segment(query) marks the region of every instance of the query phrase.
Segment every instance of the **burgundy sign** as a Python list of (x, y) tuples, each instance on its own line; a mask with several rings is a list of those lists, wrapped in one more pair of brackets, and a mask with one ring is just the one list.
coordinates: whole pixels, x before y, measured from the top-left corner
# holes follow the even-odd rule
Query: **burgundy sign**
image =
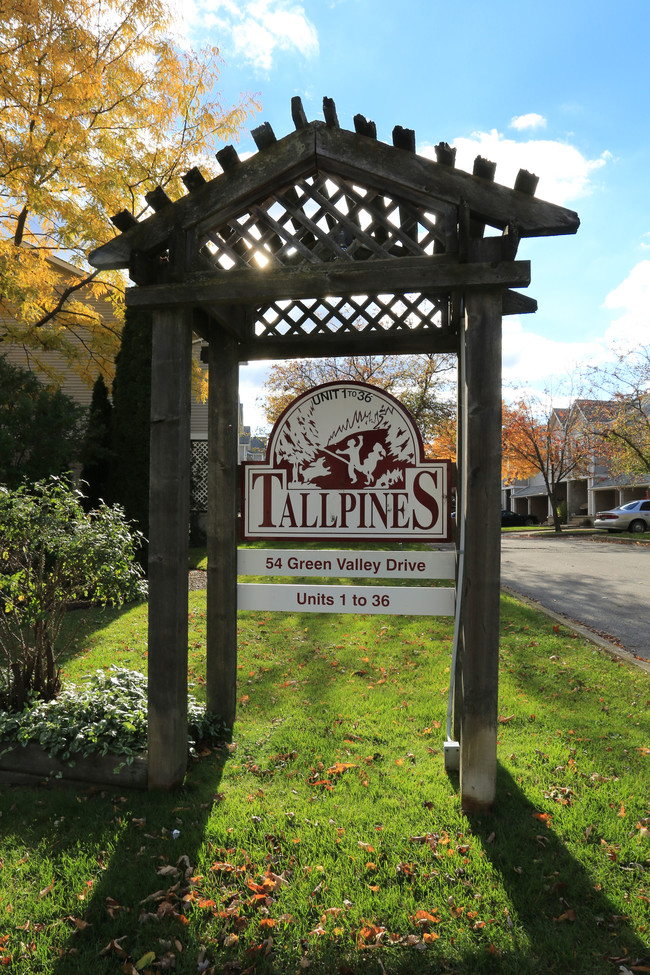
[(450, 462), (425, 460), (420, 434), (410, 413), (390, 394), (367, 384), (335, 381), (312, 389), (295, 399), (277, 421), (269, 438), (266, 461), (243, 464), (242, 534), (245, 539), (347, 540), (448, 541), (451, 536), (449, 496), (450, 486)]

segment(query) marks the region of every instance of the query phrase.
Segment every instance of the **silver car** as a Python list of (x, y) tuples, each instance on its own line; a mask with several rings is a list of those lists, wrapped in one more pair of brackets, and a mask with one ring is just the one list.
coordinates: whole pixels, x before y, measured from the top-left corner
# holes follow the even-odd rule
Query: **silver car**
[(650, 529), (650, 500), (636, 500), (607, 511), (597, 512), (594, 523), (594, 527), (605, 529), (611, 532), (616, 531), (625, 531), (635, 533), (642, 533)]

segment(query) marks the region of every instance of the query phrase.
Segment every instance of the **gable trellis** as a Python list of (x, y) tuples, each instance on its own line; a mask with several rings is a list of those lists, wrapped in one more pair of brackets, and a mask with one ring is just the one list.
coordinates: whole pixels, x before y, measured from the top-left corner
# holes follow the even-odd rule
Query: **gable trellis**
[(127, 291), (127, 304), (153, 309), (153, 332), (150, 526), (149, 689), (149, 785), (170, 788), (182, 781), (186, 766), (187, 653), (187, 565), (190, 459), (190, 373), (192, 332), (209, 343), (207, 707), (232, 724), (236, 705), (236, 656), (238, 368), (240, 361), (356, 354), (456, 352), (461, 363), (458, 399), (458, 512), (462, 513), (465, 571), (460, 580), (459, 650), (454, 695), (454, 734), (460, 741), (461, 800), (465, 809), (489, 806), (494, 798), (496, 755), (499, 576), (500, 570), (501, 315), (534, 311), (537, 303), (515, 290), (530, 284), (529, 262), (515, 260), (520, 237), (574, 233), (580, 224), (575, 212), (535, 199), (536, 177), (521, 170), (512, 190), (494, 182), (495, 164), (478, 157), (472, 175), (455, 169), (455, 151), (443, 142), (436, 147), (436, 162), (416, 155), (414, 132), (396, 126), (391, 147), (377, 140), (374, 123), (356, 115), (354, 133), (340, 129), (333, 101), (324, 99), (324, 121), (308, 122), (299, 97), (291, 100), (295, 131), (279, 141), (267, 123), (252, 132), (259, 152), (243, 162), (231, 146), (216, 153), (224, 173), (209, 181), (195, 168), (183, 178), (189, 193), (173, 203), (159, 187), (146, 197), (155, 212), (141, 223), (124, 211), (113, 219), (121, 234), (90, 255), (96, 268), (126, 268), (137, 286)]

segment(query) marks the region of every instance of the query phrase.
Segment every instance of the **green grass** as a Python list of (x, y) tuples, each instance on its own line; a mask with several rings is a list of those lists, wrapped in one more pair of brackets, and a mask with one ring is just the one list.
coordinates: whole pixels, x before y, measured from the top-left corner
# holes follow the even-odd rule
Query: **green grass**
[[(452, 632), (447, 619), (240, 613), (239, 710), (232, 743), (213, 748), (191, 765), (184, 790), (173, 796), (2, 787), (0, 798), (0, 947), (12, 971), (56, 974), (173, 971), (180, 973), (378, 973), (612, 973), (643, 971), (650, 960), (650, 719), (650, 677), (618, 662), (528, 607), (504, 596), (502, 614), (497, 803), (492, 814), (469, 818), (460, 811), (458, 779), (444, 772), (443, 754)], [(116, 665), (147, 669), (145, 607), (94, 615), (65, 664), (67, 679), (77, 681), (96, 668)], [(189, 671), (193, 694), (202, 697), (205, 653), (205, 592), (190, 593)]]

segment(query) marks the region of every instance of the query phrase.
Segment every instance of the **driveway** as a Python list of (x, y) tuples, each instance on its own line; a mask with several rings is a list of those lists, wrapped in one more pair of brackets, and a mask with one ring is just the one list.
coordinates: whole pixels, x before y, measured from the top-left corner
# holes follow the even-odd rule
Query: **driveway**
[(650, 657), (650, 544), (618, 543), (599, 536), (558, 536), (531, 533), (531, 535), (502, 534), (501, 579), (503, 585), (536, 601), (546, 608), (580, 623), (621, 645), (632, 654), (645, 659)]

